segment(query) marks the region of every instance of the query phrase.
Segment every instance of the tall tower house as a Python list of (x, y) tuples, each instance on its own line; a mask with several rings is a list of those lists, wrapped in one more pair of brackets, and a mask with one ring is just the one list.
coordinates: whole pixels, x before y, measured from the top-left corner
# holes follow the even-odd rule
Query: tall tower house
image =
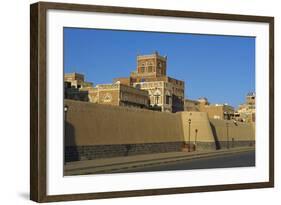
[(137, 67), (136, 72), (131, 73), (137, 77), (159, 77), (166, 76), (167, 57), (165, 56), (161, 56), (157, 53), (159, 52), (156, 52), (150, 55), (141, 55), (137, 56)]

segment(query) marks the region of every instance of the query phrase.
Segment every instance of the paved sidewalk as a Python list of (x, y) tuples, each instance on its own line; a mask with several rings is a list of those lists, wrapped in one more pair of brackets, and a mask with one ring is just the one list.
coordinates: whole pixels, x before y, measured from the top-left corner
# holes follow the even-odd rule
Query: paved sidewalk
[(119, 157), (99, 159), (70, 162), (66, 163), (64, 173), (64, 175), (81, 175), (88, 174), (107, 173), (125, 170), (131, 168), (143, 167), (148, 166), (179, 161), (184, 160), (189, 160), (201, 158), (208, 157), (223, 155), (227, 155), (244, 152), (250, 151), (256, 149), (253, 147), (242, 147), (238, 148), (235, 148), (219, 150), (198, 151), (192, 152), (177, 152), (161, 153), (140, 155)]

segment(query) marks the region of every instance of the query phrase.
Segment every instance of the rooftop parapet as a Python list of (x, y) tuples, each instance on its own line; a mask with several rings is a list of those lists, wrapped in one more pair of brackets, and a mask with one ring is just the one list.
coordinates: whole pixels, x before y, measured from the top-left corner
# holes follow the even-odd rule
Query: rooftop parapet
[(139, 60), (140, 59), (155, 58), (155, 57), (159, 59), (166, 60), (167, 60), (167, 56), (163, 56), (159, 55), (157, 51), (154, 52), (156, 53), (144, 55), (137, 55), (137, 59)]

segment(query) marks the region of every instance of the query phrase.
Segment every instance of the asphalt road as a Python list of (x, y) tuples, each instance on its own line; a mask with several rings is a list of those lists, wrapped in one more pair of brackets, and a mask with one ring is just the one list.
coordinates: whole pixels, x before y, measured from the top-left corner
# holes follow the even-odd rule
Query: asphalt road
[(234, 154), (230, 154), (222, 156), (209, 157), (205, 158), (188, 160), (179, 161), (175, 162), (171, 162), (166, 164), (154, 165), (143, 167), (135, 168), (119, 171), (117, 172), (121, 173), (138, 172), (158, 171), (181, 170), (200, 169), (221, 168), (240, 167), (244, 167), (255, 166), (255, 151), (248, 151), (246, 152), (238, 153)]

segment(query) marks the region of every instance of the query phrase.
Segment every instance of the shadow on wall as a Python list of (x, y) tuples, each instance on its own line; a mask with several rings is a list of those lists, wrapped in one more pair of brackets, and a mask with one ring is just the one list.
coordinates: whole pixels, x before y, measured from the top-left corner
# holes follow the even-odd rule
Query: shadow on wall
[(75, 130), (74, 126), (70, 123), (66, 121), (65, 120), (64, 126), (65, 124), (65, 131), (64, 148), (64, 152), (65, 162), (76, 161), (80, 160), (79, 153), (77, 149), (76, 143), (75, 140)]
[(215, 127), (212, 123), (210, 123), (211, 129), (213, 134), (216, 147), (216, 151), (217, 150), (221, 149), (221, 147), (218, 137)]

